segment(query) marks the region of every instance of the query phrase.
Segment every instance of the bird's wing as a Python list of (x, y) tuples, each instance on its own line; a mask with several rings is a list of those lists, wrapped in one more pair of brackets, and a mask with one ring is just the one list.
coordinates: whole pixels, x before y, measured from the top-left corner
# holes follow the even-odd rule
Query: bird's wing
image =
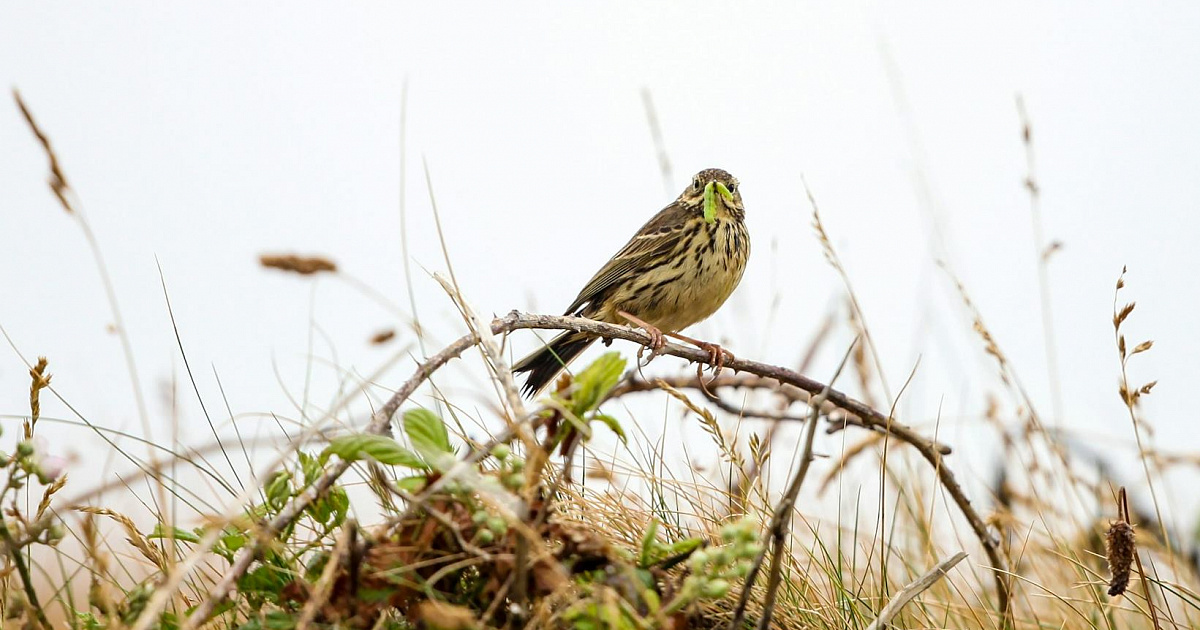
[(687, 225), (686, 220), (690, 213), (688, 209), (677, 203), (672, 203), (657, 214), (640, 229), (635, 236), (598, 271), (581, 291), (566, 311), (567, 315), (578, 313), (585, 304), (596, 302), (609, 290), (638, 270), (657, 260), (666, 258), (676, 246)]

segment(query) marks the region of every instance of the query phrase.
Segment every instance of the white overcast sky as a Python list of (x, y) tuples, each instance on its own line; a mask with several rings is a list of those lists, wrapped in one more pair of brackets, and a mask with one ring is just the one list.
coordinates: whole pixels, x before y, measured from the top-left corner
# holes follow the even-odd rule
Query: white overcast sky
[[(161, 264), (184, 344), (209, 411), (224, 416), (214, 368), (236, 413), (276, 412), (295, 417), (283, 388), (300, 397), (315, 322), (312, 400), (329, 401), (342, 368), (370, 374), (412, 336), (383, 349), (367, 346), (370, 334), (395, 323), (391, 313), (341, 281), (304, 281), (256, 268), (261, 251), (319, 252), (408, 309), (399, 241), (400, 105), (408, 81), (408, 213), (415, 291), (421, 316), (440, 341), (461, 333), (448, 301), (424, 270), (444, 271), (421, 165), (427, 161), (457, 279), (472, 302), (483, 309), (560, 311), (594, 270), (701, 167), (721, 166), (741, 179), (754, 251), (742, 286), (718, 316), (693, 330), (749, 357), (791, 364), (842, 288), (811, 234), (802, 177), (808, 182), (861, 301), (893, 392), (921, 361), (901, 418), (930, 430), (940, 407), (944, 439), (961, 444), (986, 430), (978, 419), (988, 394), (1004, 392), (938, 259), (961, 278), (1044, 415), (1052, 415), (1017, 96), (1022, 94), (1032, 119), (1045, 238), (1063, 242), (1049, 269), (1065, 417), (1052, 419), (1128, 459), (1133, 434), (1116, 392), (1118, 371), (1110, 318), (1116, 274), (1129, 265), (1127, 296), (1140, 302), (1129, 324), (1131, 342), (1153, 337), (1158, 345), (1131, 364), (1134, 381), (1161, 380), (1145, 407), (1158, 445), (1172, 452), (1200, 451), (1193, 410), (1200, 355), (1200, 248), (1200, 3), (1173, 3), (696, 3), (139, 3), (43, 2), (0, 6), (0, 81), (20, 90), (53, 141), (107, 258), (148, 394), (156, 440), (171, 439), (160, 386), (183, 373), (155, 263)], [(46, 160), (7, 96), (0, 103), (0, 323), (26, 358), (48, 354), (59, 391), (94, 423), (140, 432), (117, 337), (105, 331), (112, 319), (85, 240), (46, 188)], [(0, 413), (24, 414), (29, 380), (19, 356), (6, 347), (0, 354)], [(669, 195), (664, 189), (643, 107), (642, 88), (652, 93), (675, 174)], [(194, 397), (182, 384), (183, 439), (200, 443), (208, 435)], [(849, 337), (842, 332), (822, 354), (813, 377), (826, 379)], [(406, 357), (379, 382), (396, 386), (412, 367)], [(960, 459), (971, 475), (986, 476), (988, 467)], [(69, 416), (61, 403), (47, 403), (47, 414)], [(465, 380), (446, 387), (488, 392)]]

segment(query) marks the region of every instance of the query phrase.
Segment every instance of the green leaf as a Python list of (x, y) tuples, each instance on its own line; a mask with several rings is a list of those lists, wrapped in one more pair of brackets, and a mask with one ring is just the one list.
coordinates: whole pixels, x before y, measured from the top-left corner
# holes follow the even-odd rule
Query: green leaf
[[(644, 600), (649, 611), (653, 615), (657, 615), (661, 607), (661, 602), (658, 594), (655, 590), (656, 584), (651, 575), (653, 581), (641, 591), (641, 597)], [(647, 575), (650, 572), (646, 571)]]
[(657, 579), (649, 569), (643, 568), (638, 568), (634, 570), (633, 574), (637, 579), (642, 589), (643, 594), (653, 591), (657, 583)]
[(616, 418), (606, 414), (594, 414), (591, 419), (602, 422), (604, 424), (619, 437), (623, 444), (627, 444), (627, 436), (619, 422)]
[(271, 611), (262, 616), (250, 616), (245, 623), (238, 627), (238, 630), (290, 630), (295, 627), (298, 616), (295, 614), (278, 611)]
[(690, 552), (700, 547), (704, 542), (698, 538), (689, 538), (673, 543), (669, 548), (669, 555), (676, 555)]
[(240, 594), (257, 596), (263, 600), (275, 603), (279, 602), (282, 589), (293, 580), (293, 572), (289, 570), (274, 564), (266, 563), (247, 573), (238, 580), (238, 590)]
[(643, 536), (639, 558), (639, 566), (643, 567), (647, 567), (651, 565), (654, 558), (652, 554), (658, 544), (656, 540), (659, 527), (659, 523), (656, 518), (651, 521), (646, 533)]
[(316, 582), (319, 578), (321, 573), (326, 566), (331, 554), (327, 551), (319, 551), (311, 556), (305, 563), (305, 576), (309, 581)]
[(173, 538), (178, 541), (192, 543), (196, 543), (200, 542), (200, 537), (192, 532), (178, 528), (172, 528), (168, 531), (162, 523), (157, 523), (153, 531), (147, 535), (147, 539), (164, 539)]
[(348, 511), (349, 505), (349, 499), (344, 489), (336, 486), (327, 496), (312, 503), (305, 511), (319, 523), (328, 526), (336, 526), (342, 523)]
[[(212, 618), (218, 618), (225, 613), (235, 608), (238, 604), (236, 598), (227, 598), (226, 600), (214, 607), (212, 614)], [(186, 609), (186, 614), (190, 616), (199, 606), (201, 604), (197, 604)]]
[(222, 543), (229, 549), (236, 552), (246, 544), (247, 540), (246, 534), (241, 532), (234, 532), (224, 535), (221, 539)]
[(333, 505), (333, 520), (329, 523), (336, 526), (342, 525), (348, 513), (350, 502), (347, 494), (344, 488), (338, 487), (329, 494), (327, 501)]
[(77, 612), (75, 613), (77, 620), (81, 622), (81, 627), (85, 630), (102, 630), (105, 626), (97, 619), (93, 613), (87, 612)]
[(277, 471), (266, 484), (265, 491), (269, 505), (278, 508), (283, 506), (292, 495), (291, 474), (285, 471)]
[(222, 537), (218, 540), (218, 544), (214, 545), (213, 551), (228, 560), (232, 561), (234, 554), (248, 542), (248, 538), (246, 534), (237, 530), (232, 527), (226, 527), (223, 531)]
[(438, 454), (453, 453), (445, 423), (435, 414), (427, 409), (411, 409), (404, 413), (403, 420), (404, 429), (413, 446), (423, 458), (431, 463), (438, 458)]
[(616, 385), (625, 369), (626, 360), (616, 351), (603, 354), (583, 370), (578, 373), (575, 380), (579, 387), (572, 397), (572, 405), (574, 413), (581, 417), (598, 406), (600, 402)]
[(397, 487), (402, 490), (412, 493), (420, 492), (428, 485), (428, 478), (425, 476), (411, 476), (399, 479), (395, 482)]
[(329, 454), (335, 454), (345, 461), (352, 462), (369, 458), (386, 465), (400, 465), (416, 469), (429, 469), (428, 464), (415, 454), (402, 446), (394, 440), (385, 436), (368, 434), (354, 434), (333, 439), (321, 456), (327, 460)]
[(318, 478), (322, 472), (323, 462), (319, 458), (299, 450), (297, 454), (306, 485), (312, 484)]

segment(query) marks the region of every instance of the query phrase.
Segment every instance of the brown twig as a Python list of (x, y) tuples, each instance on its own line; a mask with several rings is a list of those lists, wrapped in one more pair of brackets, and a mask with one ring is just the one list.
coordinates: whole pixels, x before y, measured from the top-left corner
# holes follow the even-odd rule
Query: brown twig
[[(911, 428), (893, 421), (889, 430), (885, 415), (857, 402), (855, 407), (869, 409), (875, 416), (863, 419), (853, 410), (839, 403), (835, 397), (847, 398), (835, 390), (822, 404), (821, 413), (837, 423), (830, 431), (840, 428), (843, 424), (860, 427), (884, 435), (890, 433), (907, 443), (913, 444), (913, 440), (927, 444), (929, 448), (941, 455), (949, 455), (953, 450), (948, 446), (922, 437)], [(807, 404), (815, 393), (782, 380), (775, 376), (761, 376), (754, 370), (766, 364), (747, 362), (753, 364), (752, 368), (739, 368), (747, 374), (722, 374), (703, 384), (711, 390), (723, 388), (744, 389), (769, 389), (793, 402)], [(671, 377), (661, 377), (651, 381), (638, 377), (627, 379), (610, 392), (608, 399), (618, 398), (631, 393), (656, 391), (661, 388), (656, 384), (661, 381), (676, 389), (703, 389), (696, 376), (679, 375)], [(766, 420), (804, 422), (806, 418), (782, 413), (745, 411), (724, 400), (708, 398), (713, 404), (728, 412)], [(784, 368), (774, 368), (792, 374), (797, 374)], [(839, 416), (838, 411), (846, 412)]]
[(295, 626), (296, 630), (309, 630), (318, 614), (332, 596), (336, 578), (345, 558), (351, 552), (352, 544), (351, 539), (358, 526), (351, 518), (345, 525), (336, 540), (333, 551), (329, 556), (318, 580), (308, 595), (308, 600), (304, 605)]
[(730, 630), (736, 630), (740, 628), (753, 586), (762, 567), (768, 550), (772, 553), (769, 576), (762, 606), (762, 613), (757, 626), (758, 630), (765, 630), (770, 627), (775, 598), (781, 581), (783, 552), (796, 500), (812, 460), (812, 450), (821, 404), (832, 389), (832, 385), (840, 375), (854, 347), (858, 342), (857, 337), (847, 351), (829, 383), (811, 400), (809, 416), (805, 427), (804, 440), (798, 469), (784, 495), (775, 510), (769, 528), (769, 542), (757, 556), (747, 576), (736, 608), (729, 625)]

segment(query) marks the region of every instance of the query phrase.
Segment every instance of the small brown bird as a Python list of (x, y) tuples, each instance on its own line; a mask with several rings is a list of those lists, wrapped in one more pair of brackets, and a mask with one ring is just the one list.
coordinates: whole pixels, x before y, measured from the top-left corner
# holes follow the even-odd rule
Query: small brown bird
[[(736, 178), (721, 169), (709, 169), (699, 172), (680, 196), (646, 223), (625, 246), (596, 273), (564, 313), (611, 323), (632, 323), (646, 330), (653, 338), (652, 349), (662, 348), (664, 334), (689, 342), (709, 352), (716, 364), (722, 363), (726, 352), (717, 345), (681, 336), (677, 332), (710, 316), (724, 303), (740, 282), (750, 251), (749, 235), (744, 222), (745, 213)], [(515, 364), (514, 373), (529, 373), (523, 388), (528, 395), (540, 391), (568, 364), (597, 339), (586, 333), (567, 331)]]

